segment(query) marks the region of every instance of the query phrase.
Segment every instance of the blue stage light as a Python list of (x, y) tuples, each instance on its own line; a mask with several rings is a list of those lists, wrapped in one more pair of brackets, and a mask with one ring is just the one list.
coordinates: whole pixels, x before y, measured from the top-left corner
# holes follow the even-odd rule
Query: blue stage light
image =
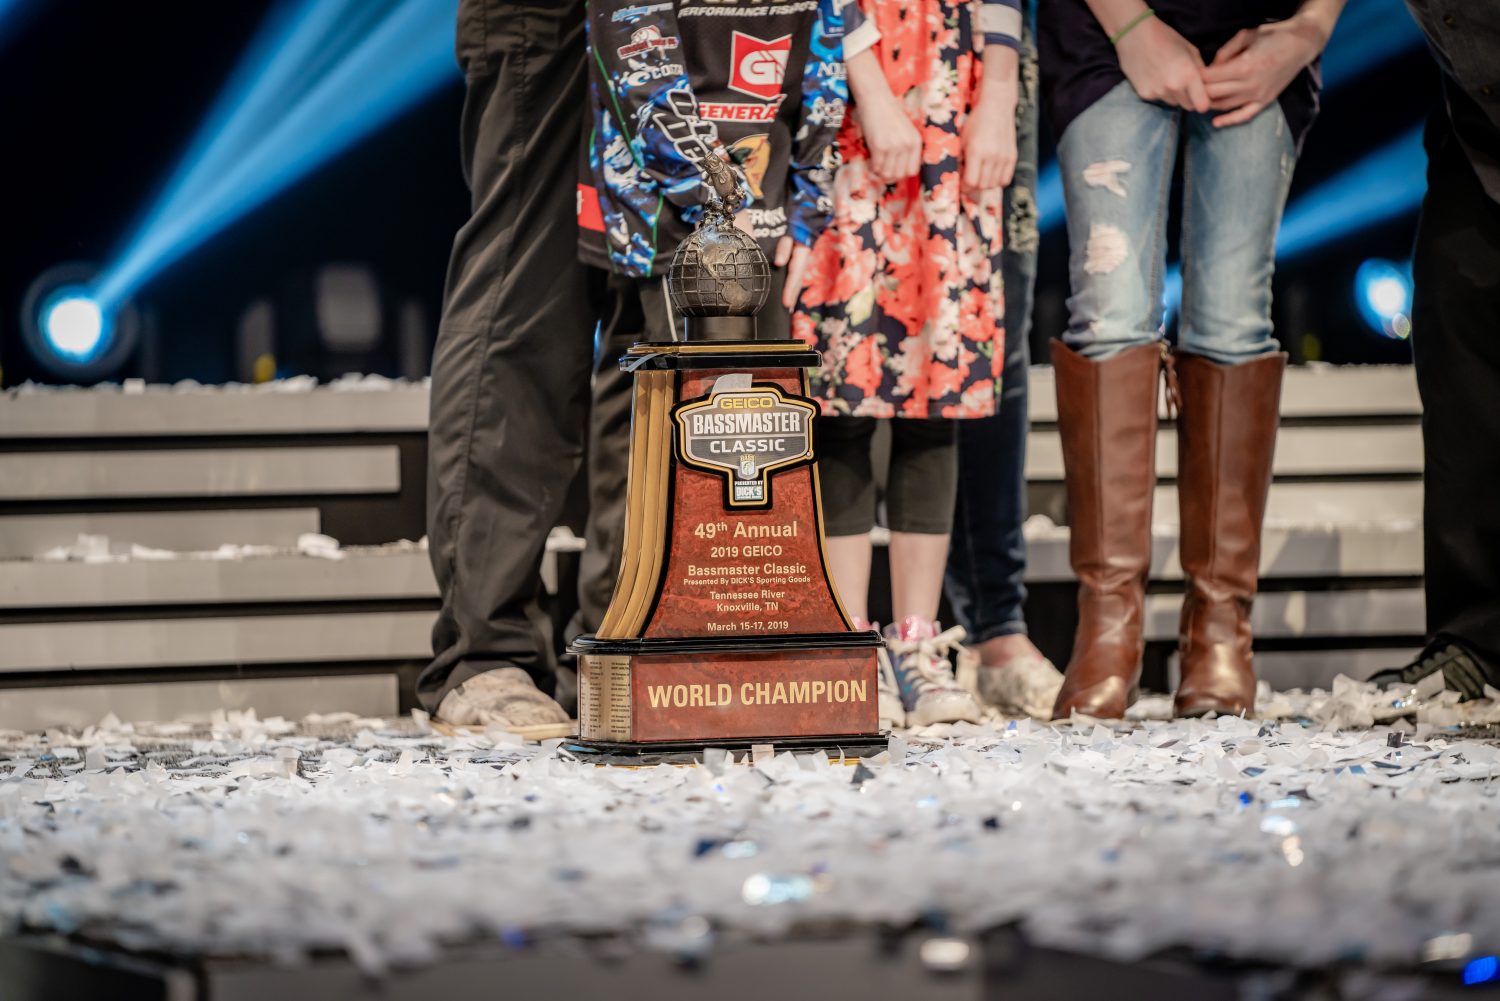
[(1412, 281), (1409, 267), (1378, 259), (1370, 259), (1361, 264), (1355, 276), (1355, 299), (1362, 316), (1371, 328), (1388, 337), (1403, 339), (1409, 336), (1412, 328), (1410, 318), (1412, 294)]
[(452, 52), (457, 0), (304, 0), (279, 9), (254, 41), (168, 183), (101, 276), (96, 295), (105, 309), (123, 300), (170, 264), (448, 81), (457, 79)]
[(52, 295), (43, 306), (39, 320), (43, 340), (49, 348), (65, 359), (76, 362), (87, 362), (101, 354), (108, 346), (109, 329), (99, 303), (83, 288), (75, 286), (62, 289)]
[(124, 303), (112, 308), (101, 302), (95, 290), (97, 269), (87, 263), (73, 262), (52, 267), (32, 281), (23, 298), (20, 319), (22, 339), (32, 357), (50, 372), (69, 381), (88, 382), (111, 375), (130, 357), (138, 338), (140, 318), (132, 304)]
[(1462, 977), (1464, 985), (1474, 985), (1493, 982), (1500, 978), (1500, 959), (1493, 955), (1488, 955), (1469, 961), (1464, 968)]

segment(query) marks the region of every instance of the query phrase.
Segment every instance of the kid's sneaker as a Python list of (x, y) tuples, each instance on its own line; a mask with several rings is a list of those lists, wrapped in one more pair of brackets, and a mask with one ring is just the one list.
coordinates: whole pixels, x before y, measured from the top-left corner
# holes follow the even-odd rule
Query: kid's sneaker
[(896, 684), (906, 716), (906, 724), (913, 727), (964, 720), (977, 723), (982, 719), (982, 709), (972, 694), (957, 683), (949, 656), (958, 652), (966, 632), (960, 625), (940, 633), (936, 622), (911, 615), (904, 622), (886, 627), (885, 633)]
[[(896, 682), (893, 668), (887, 649), (883, 647), (878, 650), (877, 661), (878, 684), (877, 688), (879, 725), (882, 730), (900, 728), (906, 726), (906, 714)], [(856, 617), (852, 622), (857, 630), (871, 630), (880, 631), (879, 625)]]

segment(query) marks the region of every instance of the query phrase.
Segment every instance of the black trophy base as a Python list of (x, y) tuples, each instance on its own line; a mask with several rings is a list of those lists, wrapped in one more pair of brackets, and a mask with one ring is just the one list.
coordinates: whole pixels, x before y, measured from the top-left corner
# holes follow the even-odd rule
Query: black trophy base
[(645, 766), (659, 764), (701, 764), (706, 749), (720, 749), (737, 753), (750, 751), (759, 746), (771, 746), (777, 754), (786, 751), (806, 753), (822, 750), (831, 758), (859, 758), (872, 757), (888, 749), (889, 735), (883, 732), (871, 734), (779, 737), (736, 738), (694, 741), (627, 742), (589, 739), (575, 736), (566, 739), (561, 747), (584, 761), (602, 765)]
[(682, 337), (684, 341), (694, 342), (713, 341), (753, 341), (758, 339), (757, 325), (755, 316), (688, 316), (682, 318)]

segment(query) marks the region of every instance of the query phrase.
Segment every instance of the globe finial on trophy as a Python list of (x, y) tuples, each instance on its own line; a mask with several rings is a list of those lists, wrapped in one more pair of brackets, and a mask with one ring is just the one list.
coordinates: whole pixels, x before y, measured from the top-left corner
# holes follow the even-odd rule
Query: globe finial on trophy
[(683, 340), (735, 341), (756, 339), (755, 317), (768, 298), (771, 282), (770, 263), (752, 235), (734, 225), (734, 217), (743, 202), (734, 170), (720, 158), (710, 155), (700, 163), (709, 193), (702, 216), (693, 233), (680, 244), (672, 260), (665, 285), (675, 313), (683, 319)]

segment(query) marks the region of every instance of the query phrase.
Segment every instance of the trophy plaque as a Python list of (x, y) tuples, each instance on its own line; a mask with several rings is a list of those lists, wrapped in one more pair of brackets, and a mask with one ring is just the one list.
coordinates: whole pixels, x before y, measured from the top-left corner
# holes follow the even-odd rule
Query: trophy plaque
[(820, 408), (807, 394), (807, 371), (819, 364), (819, 355), (797, 340), (756, 340), (755, 316), (770, 292), (769, 262), (752, 237), (732, 225), (738, 198), (729, 167), (713, 157), (704, 170), (714, 190), (702, 220), (675, 253), (665, 285), (681, 325), (679, 341), (637, 343), (621, 363), (635, 378), (622, 565), (614, 593), (598, 634), (579, 637), (569, 649), (578, 659), (579, 733), (568, 749), (603, 760), (643, 761), (689, 759), (706, 747), (733, 749), (768, 743), (780, 749), (823, 748), (849, 756), (877, 753), (887, 745), (878, 723), (877, 657), (883, 642), (876, 631), (853, 629), (825, 567), (813, 420)]

